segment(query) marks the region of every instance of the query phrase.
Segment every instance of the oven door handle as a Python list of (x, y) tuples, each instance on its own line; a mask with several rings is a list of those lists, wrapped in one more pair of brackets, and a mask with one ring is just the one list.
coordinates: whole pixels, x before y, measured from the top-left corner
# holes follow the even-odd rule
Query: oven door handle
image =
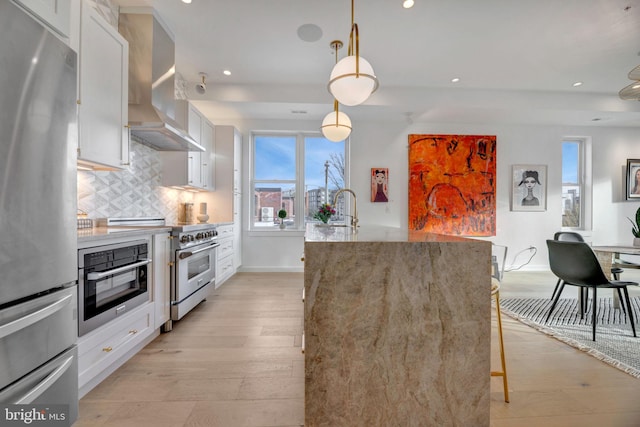
[(179, 259), (185, 259), (191, 256), (201, 252), (209, 250), (218, 246), (219, 246), (219, 243), (214, 243), (210, 245), (200, 249), (193, 251), (181, 252), (178, 256)]
[(87, 280), (95, 281), (103, 278), (110, 275), (116, 274), (136, 268), (142, 266), (147, 265), (153, 261), (150, 259), (145, 259), (138, 262), (113, 269), (107, 271), (99, 272), (92, 272), (87, 274)]

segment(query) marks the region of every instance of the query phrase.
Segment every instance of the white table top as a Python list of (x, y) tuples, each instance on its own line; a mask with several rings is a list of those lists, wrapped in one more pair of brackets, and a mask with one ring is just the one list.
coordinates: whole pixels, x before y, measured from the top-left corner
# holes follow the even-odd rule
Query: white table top
[(620, 245), (618, 246), (592, 246), (592, 250), (600, 252), (605, 252), (618, 253), (634, 255), (640, 255), (640, 247), (634, 246), (626, 246)]

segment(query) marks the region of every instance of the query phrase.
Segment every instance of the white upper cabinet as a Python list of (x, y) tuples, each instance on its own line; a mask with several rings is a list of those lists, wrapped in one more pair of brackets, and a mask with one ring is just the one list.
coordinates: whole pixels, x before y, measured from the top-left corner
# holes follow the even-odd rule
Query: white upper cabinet
[(240, 214), (241, 186), (241, 159), (242, 137), (238, 130), (231, 126), (215, 126), (215, 190), (213, 203), (217, 213), (219, 215), (216, 219), (220, 222), (238, 222)]
[(212, 159), (214, 155), (214, 126), (192, 104), (185, 100), (177, 100), (176, 105), (176, 121), (183, 125), (193, 139), (200, 145), (205, 148), (205, 151), (171, 152), (161, 152), (163, 162), (162, 185), (167, 186), (175, 186), (208, 191), (213, 191), (213, 167)]
[[(200, 145), (202, 145), (202, 136), (201, 134), (203, 118), (199, 111), (194, 106), (187, 102), (187, 130), (190, 136)], [(188, 185), (200, 188), (202, 187), (201, 152), (197, 151), (192, 151), (188, 153), (188, 162), (187, 166), (188, 172)]]
[(71, 0), (13, 0), (17, 3), (22, 6), (38, 18), (42, 22), (61, 36), (68, 38), (70, 33)]
[(215, 191), (214, 172), (214, 158), (215, 154), (214, 143), (214, 125), (205, 118), (202, 122), (202, 139), (201, 143), (207, 152), (200, 153), (201, 157), (200, 159), (201, 173), (201, 183), (203, 188), (208, 191)]
[(79, 105), (79, 141), (78, 160), (79, 164), (97, 169), (114, 170), (122, 169), (128, 165), (129, 153), (128, 111), (128, 43), (115, 28), (105, 21), (89, 3), (84, 1), (81, 8), (80, 38)]

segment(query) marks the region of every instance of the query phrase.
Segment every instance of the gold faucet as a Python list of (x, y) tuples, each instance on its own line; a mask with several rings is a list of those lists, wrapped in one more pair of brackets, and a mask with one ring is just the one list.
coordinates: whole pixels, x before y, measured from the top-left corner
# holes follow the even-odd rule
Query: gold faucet
[(354, 204), (353, 215), (351, 215), (351, 225), (355, 231), (356, 227), (358, 227), (357, 206), (357, 198), (355, 192), (352, 190), (347, 188), (343, 188), (343, 189), (338, 190), (334, 196), (333, 203), (334, 208), (337, 210), (337, 200), (339, 195), (344, 192), (348, 192), (352, 194), (354, 199)]

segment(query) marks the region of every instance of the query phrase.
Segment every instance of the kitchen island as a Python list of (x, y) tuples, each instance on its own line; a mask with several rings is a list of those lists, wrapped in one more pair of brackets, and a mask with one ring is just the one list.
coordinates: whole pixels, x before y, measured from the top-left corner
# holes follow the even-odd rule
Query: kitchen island
[(490, 270), (491, 242), (424, 233), (384, 227), (363, 227), (353, 234), (350, 227), (319, 227), (309, 224), (305, 236), (305, 308), (305, 426), (489, 426), (490, 361)]

